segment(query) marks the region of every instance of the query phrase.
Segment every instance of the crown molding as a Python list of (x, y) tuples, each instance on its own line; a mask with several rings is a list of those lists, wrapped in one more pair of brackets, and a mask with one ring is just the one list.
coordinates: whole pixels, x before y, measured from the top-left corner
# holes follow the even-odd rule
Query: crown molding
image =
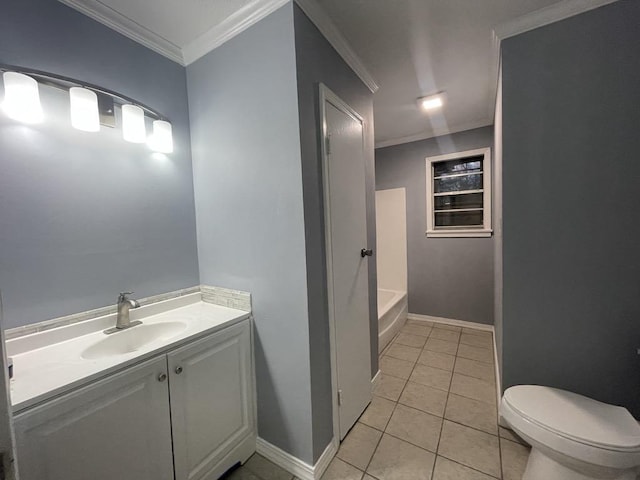
[(424, 140), (440, 136), (452, 134), (474, 129), (493, 125), (493, 112), (491, 118), (483, 119), (459, 124), (455, 126), (442, 128), (426, 132), (391, 139), (378, 142), (375, 143), (375, 149), (383, 148), (408, 143)]
[[(254, 0), (185, 46), (181, 48), (106, 5), (98, 0), (57, 0), (76, 10), (181, 65), (187, 66), (245, 30), (292, 0)], [(374, 94), (379, 88), (372, 76), (327, 14), (315, 0), (294, 0), (344, 60)]]
[(163, 37), (149, 30), (125, 16), (105, 5), (98, 0), (57, 0), (74, 9), (133, 40), (179, 64), (184, 65), (182, 52), (180, 48)]
[(294, 0), (302, 10), (343, 59), (363, 82), (373, 94), (380, 88), (361, 60), (353, 50), (347, 41), (330, 18), (316, 0)]
[(554, 23), (579, 14), (613, 3), (618, 0), (563, 0), (559, 2), (514, 19), (497, 26), (494, 30), (496, 37), (501, 40), (550, 24)]
[(200, 58), (229, 40), (264, 18), (289, 2), (291, 0), (254, 0), (241, 9), (234, 13), (183, 48), (182, 53), (185, 65), (189, 65)]

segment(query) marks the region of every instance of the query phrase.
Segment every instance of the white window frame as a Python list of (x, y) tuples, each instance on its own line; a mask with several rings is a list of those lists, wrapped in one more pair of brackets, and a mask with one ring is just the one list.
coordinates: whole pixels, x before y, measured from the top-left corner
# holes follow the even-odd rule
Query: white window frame
[[(483, 148), (436, 156), (426, 158), (426, 203), (427, 225), (426, 236), (436, 238), (441, 237), (490, 237), (492, 234), (492, 221), (491, 216), (492, 204), (491, 185), (492, 187), (491, 160), (491, 148)], [(480, 227), (435, 227), (434, 202), (434, 186), (433, 164), (444, 161), (453, 160), (471, 157), (483, 155), (483, 225)]]

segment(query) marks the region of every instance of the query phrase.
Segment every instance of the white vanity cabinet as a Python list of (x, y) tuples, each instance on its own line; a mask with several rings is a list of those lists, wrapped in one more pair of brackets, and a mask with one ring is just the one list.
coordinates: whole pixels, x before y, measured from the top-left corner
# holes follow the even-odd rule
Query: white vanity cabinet
[(250, 329), (247, 321), (167, 354), (170, 378), (171, 416), (172, 420), (175, 474), (176, 480), (199, 479), (215, 479), (240, 460), (245, 461), (255, 450), (255, 420), (251, 354)]
[(173, 480), (173, 472), (166, 359), (162, 357), (148, 361), (27, 411), (14, 419), (20, 476), (21, 480)]
[(14, 418), (21, 480), (214, 480), (237, 462), (244, 462), (255, 450), (256, 433), (250, 321), (247, 319), (171, 351), (20, 413)]

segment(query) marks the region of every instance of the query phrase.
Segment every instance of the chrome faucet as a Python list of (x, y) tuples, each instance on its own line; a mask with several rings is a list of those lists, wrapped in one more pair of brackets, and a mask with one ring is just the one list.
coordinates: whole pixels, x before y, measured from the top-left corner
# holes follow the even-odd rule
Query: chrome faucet
[(127, 297), (134, 292), (123, 292), (119, 294), (117, 305), (117, 317), (116, 326), (104, 331), (107, 335), (113, 333), (141, 324), (141, 321), (130, 322), (129, 310), (132, 308), (138, 308), (140, 305), (138, 301)]

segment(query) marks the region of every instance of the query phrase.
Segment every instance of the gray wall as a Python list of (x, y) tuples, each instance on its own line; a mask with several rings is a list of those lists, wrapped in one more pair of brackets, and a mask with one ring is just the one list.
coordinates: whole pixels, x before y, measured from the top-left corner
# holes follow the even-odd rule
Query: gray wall
[(46, 121), (36, 126), (24, 126), (0, 114), (0, 285), (4, 302), (4, 329), (116, 303), (118, 292), (131, 288), (140, 298), (199, 284), (198, 273), (185, 70), (178, 65), (58, 2), (46, 0), (4, 1), (0, 19), (0, 63), (29, 67), (76, 78), (103, 86), (146, 103), (169, 117), (172, 121), (176, 151), (162, 162), (152, 159), (146, 146), (126, 143), (121, 137), (121, 129), (103, 128), (100, 133), (90, 134), (75, 130), (70, 126), (67, 93), (48, 87), (40, 88)]
[(503, 41), (504, 265), (503, 376), (505, 386), (523, 383), (535, 383), (568, 389), (610, 403), (624, 405), (640, 419), (640, 356), (635, 352), (640, 345), (640, 201), (640, 163), (637, 156), (640, 149), (640, 28), (640, 2), (621, 1)]
[(493, 127), (484, 127), (450, 135), (378, 149), (375, 152), (375, 170), (376, 190), (406, 187), (407, 200), (408, 288), (409, 313), (413, 313), (489, 324), (493, 323), (494, 298), (493, 257), (493, 238), (426, 238), (426, 157), (492, 146), (493, 138)]
[[(341, 58), (301, 10), (295, 5), (294, 10), (301, 151), (303, 184), (307, 277), (309, 292), (308, 298), (313, 418), (313, 439), (314, 461), (318, 459), (332, 438), (332, 410), (327, 288), (324, 222), (322, 164), (319, 143), (319, 108), (318, 84), (322, 82), (361, 115), (365, 120), (366, 140), (365, 165), (367, 205), (367, 234), (369, 245), (375, 246), (375, 203), (373, 137), (373, 95)], [(374, 259), (369, 264), (369, 288), (371, 331), (372, 376), (377, 373), (378, 329), (377, 314), (376, 265)]]
[(312, 463), (312, 425), (309, 335), (302, 180), (296, 87), (293, 6), (289, 3), (187, 68), (195, 183), (199, 262), (202, 283), (250, 291), (252, 295), (256, 337), (255, 342), (259, 436), (308, 463)]

